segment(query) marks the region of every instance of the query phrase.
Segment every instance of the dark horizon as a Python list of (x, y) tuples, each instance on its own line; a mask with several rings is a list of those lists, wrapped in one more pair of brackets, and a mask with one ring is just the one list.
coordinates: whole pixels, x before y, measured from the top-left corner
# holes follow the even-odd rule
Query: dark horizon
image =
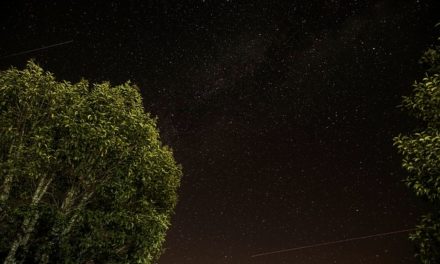
[(412, 245), (404, 233), (252, 258), (255, 254), (413, 228), (425, 207), (402, 182), (405, 175), (392, 139), (400, 133), (411, 132), (418, 124), (398, 107), (403, 96), (411, 92), (413, 82), (422, 78), (426, 69), (417, 62), (425, 50), (434, 43), (440, 32), (434, 26), (439, 20), (440, 2), (435, 0), (311, 1), (200, 1), (188, 3), (166, 1), (88, 2), (76, 1), (55, 2), (19, 1), (1, 4), (0, 71), (12, 66), (20, 68), (31, 58), (58, 78), (75, 82), (84, 77), (94, 82), (109, 81), (116, 84), (130, 80), (141, 88), (145, 109), (157, 117), (163, 142), (173, 148), (176, 159), (183, 167), (184, 174), (179, 192), (179, 200), (159, 264), (280, 263), (320, 263), (365, 264), (390, 263), (415, 264)]

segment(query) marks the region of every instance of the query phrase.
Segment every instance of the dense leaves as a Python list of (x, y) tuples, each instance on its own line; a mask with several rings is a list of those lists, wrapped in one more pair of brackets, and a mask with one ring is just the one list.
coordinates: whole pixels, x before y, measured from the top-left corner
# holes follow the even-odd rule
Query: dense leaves
[(36, 64), (30, 61), (24, 70), (11, 69), (0, 73), (0, 219), (0, 258), (9, 263), (151, 263), (159, 257), (166, 230), (170, 224), (170, 216), (176, 203), (176, 193), (181, 173), (180, 167), (175, 163), (171, 150), (161, 144), (155, 122), (143, 109), (141, 96), (137, 88), (129, 83), (113, 87), (107, 83), (90, 85), (86, 80), (75, 84), (56, 81), (52, 74), (44, 71)]
[(423, 125), (419, 130), (411, 135), (401, 135), (395, 138), (395, 144), (403, 157), (403, 167), (408, 171), (408, 175), (404, 182), (419, 196), (430, 203), (433, 209), (431, 213), (423, 216), (421, 221), (414, 233), (410, 235), (410, 239), (416, 243), (417, 250), (416, 255), (420, 262), (426, 264), (433, 264), (440, 263), (440, 45), (427, 50), (421, 60), (429, 66), (428, 74), (421, 81), (414, 84), (413, 95), (403, 98), (403, 107), (412, 115), (421, 121)]

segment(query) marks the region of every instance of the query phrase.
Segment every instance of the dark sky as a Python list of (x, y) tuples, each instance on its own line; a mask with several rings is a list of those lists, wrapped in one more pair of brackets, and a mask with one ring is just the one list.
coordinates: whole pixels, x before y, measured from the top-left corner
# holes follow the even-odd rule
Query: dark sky
[[(160, 259), (160, 264), (245, 264), (270, 263), (321, 264), (336, 263), (349, 264), (414, 263), (412, 246), (405, 233), (255, 258), (249, 256), (258, 253), (410, 228), (416, 224), (418, 216), (426, 209), (403, 184), (404, 172), (400, 168), (400, 159), (392, 145), (392, 138), (401, 132), (410, 132), (416, 124), (397, 108), (402, 95), (409, 94), (413, 81), (422, 77), (424, 69), (416, 60), (438, 35), (433, 25), (440, 20), (440, 0), (362, 0), (241, 1), (235, 0), (157, 1), (2, 1), (0, 9), (0, 68), (21, 67), (30, 57), (61, 79), (77, 81), (82, 77), (95, 81), (110, 80), (114, 85), (129, 79), (141, 87), (146, 110), (158, 116), (163, 141), (174, 149), (176, 158), (184, 170), (179, 202), (167, 238), (165, 254)], [(10, 54), (70, 41), (71, 43), (11, 57), (3, 57)]]

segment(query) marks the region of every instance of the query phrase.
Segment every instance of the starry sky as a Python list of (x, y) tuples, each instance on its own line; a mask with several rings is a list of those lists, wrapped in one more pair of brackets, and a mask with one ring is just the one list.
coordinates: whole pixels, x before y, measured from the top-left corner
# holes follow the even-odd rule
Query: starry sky
[[(30, 57), (59, 78), (75, 82), (83, 77), (95, 82), (108, 80), (115, 85), (129, 79), (141, 88), (145, 109), (158, 117), (162, 140), (174, 149), (176, 159), (183, 166), (184, 174), (179, 192), (179, 201), (159, 264), (254, 264), (270, 263), (320, 264), (335, 263), (350, 264), (413, 263), (413, 249), (405, 233), (253, 258), (251, 256), (259, 253), (404, 229), (413, 227), (421, 213), (427, 209), (402, 183), (405, 173), (400, 167), (400, 159), (392, 145), (392, 137), (415, 129), (416, 123), (398, 108), (402, 96), (410, 93), (412, 83), (423, 76), (424, 68), (416, 61), (439, 34), (434, 26), (440, 19), (440, 2), (436, 0), (310, 0), (272, 1), (204, 0), (184, 1), (2, 1), (0, 8), (0, 69), (23, 66)], [(61, 43), (71, 41), (65, 44), (13, 56), (8, 55)]]

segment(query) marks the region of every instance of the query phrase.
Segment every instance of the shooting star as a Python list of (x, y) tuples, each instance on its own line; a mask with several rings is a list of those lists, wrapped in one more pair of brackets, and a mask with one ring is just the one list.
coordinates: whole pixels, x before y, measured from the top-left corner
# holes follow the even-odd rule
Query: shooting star
[(69, 44), (73, 42), (73, 40), (69, 40), (64, 42), (53, 44), (34, 49), (24, 51), (10, 54), (5, 56), (0, 57), (0, 59), (3, 59), (12, 57), (26, 54), (31, 53), (37, 51), (43, 50), (55, 47), (64, 45)]
[(324, 246), (331, 245), (348, 242), (353, 241), (366, 239), (385, 236), (402, 233), (413, 231), (417, 228), (413, 228), (411, 229), (406, 229), (389, 232), (363, 236), (359, 237), (350, 238), (334, 241), (315, 244), (286, 249), (279, 250), (275, 251), (260, 253), (252, 255), (251, 258), (259, 257), (269, 255), (282, 253), (287, 252), (300, 250), (305, 249), (314, 248)]

